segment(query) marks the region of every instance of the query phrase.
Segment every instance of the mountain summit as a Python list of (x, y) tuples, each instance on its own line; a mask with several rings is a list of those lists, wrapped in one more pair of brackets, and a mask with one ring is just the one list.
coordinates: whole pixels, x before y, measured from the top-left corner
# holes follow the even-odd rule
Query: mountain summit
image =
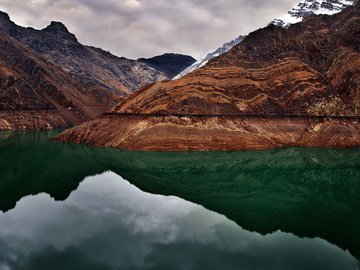
[(297, 5), (293, 8), (286, 14), (274, 20), (270, 23), (278, 26), (286, 28), (293, 24), (300, 22), (305, 18), (313, 14), (318, 15), (322, 14), (327, 15), (332, 15), (337, 13), (354, 4), (355, 0), (304, 0)]
[(10, 18), (8, 14), (2, 11), (0, 11), (0, 19), (10, 21)]
[(51, 21), (50, 25), (47, 26), (44, 30), (44, 31), (56, 33), (69, 33), (69, 31), (65, 25), (63, 23), (55, 21)]

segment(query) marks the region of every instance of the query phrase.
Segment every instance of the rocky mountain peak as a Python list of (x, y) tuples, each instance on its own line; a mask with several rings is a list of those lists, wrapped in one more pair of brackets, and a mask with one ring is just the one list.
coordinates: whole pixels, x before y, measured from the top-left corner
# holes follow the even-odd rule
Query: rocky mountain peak
[(51, 21), (51, 22), (47, 27), (40, 31), (46, 34), (46, 38), (51, 40), (53, 39), (57, 40), (60, 44), (64, 43), (78, 43), (76, 36), (74, 34), (70, 33), (66, 26), (63, 23), (55, 21)]
[(10, 18), (8, 14), (4, 12), (0, 11), (0, 20), (10, 21)]
[(318, 15), (322, 14), (331, 15), (337, 13), (350, 6), (354, 4), (358, 0), (302, 0), (298, 5), (294, 7), (286, 14), (274, 20), (269, 24), (273, 24), (282, 27), (287, 28), (292, 24), (297, 23), (301, 21), (305, 18), (313, 14)]
[(50, 25), (49, 25), (44, 29), (49, 31), (60, 32), (69, 33), (68, 29), (67, 28), (63, 23), (55, 21), (51, 21)]

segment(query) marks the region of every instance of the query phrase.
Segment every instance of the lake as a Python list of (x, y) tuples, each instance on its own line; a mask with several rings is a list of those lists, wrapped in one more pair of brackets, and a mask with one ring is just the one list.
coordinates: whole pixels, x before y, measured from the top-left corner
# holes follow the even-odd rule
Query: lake
[(141, 153), (89, 147), (82, 145), (49, 143), (48, 139), (57, 133), (51, 132), (31, 133), (0, 133), (0, 270), (17, 269), (359, 269), (360, 245), (360, 151), (356, 149), (309, 149), (295, 148), (261, 151), (238, 152), (174, 153)]

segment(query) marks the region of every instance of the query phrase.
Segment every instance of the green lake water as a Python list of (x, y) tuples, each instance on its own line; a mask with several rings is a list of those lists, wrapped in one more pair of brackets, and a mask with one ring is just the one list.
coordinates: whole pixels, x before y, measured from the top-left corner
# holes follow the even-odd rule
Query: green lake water
[(0, 270), (17, 269), (359, 269), (360, 243), (360, 149), (313, 149), (293, 148), (264, 151), (188, 153), (141, 153), (89, 147), (82, 145), (50, 143), (48, 139), (57, 133), (0, 133)]

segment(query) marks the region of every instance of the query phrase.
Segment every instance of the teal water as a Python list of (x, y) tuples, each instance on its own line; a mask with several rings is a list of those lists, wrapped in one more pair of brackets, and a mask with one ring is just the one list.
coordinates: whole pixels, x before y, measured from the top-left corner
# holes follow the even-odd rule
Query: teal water
[[(47, 139), (55, 133), (0, 133), (0, 211), (0, 269), (221, 269), (260, 269), (357, 269), (360, 255), (360, 150), (299, 149), (222, 153), (141, 153), (89, 147), (78, 145), (49, 143)], [(155, 196), (149, 194), (175, 195), (180, 198)], [(106, 171), (113, 171), (88, 179), (83, 179)], [(198, 209), (191, 215), (183, 209)], [(133, 230), (135, 226), (146, 226), (140, 230)], [(126, 182), (126, 180), (142, 190), (138, 190)]]

